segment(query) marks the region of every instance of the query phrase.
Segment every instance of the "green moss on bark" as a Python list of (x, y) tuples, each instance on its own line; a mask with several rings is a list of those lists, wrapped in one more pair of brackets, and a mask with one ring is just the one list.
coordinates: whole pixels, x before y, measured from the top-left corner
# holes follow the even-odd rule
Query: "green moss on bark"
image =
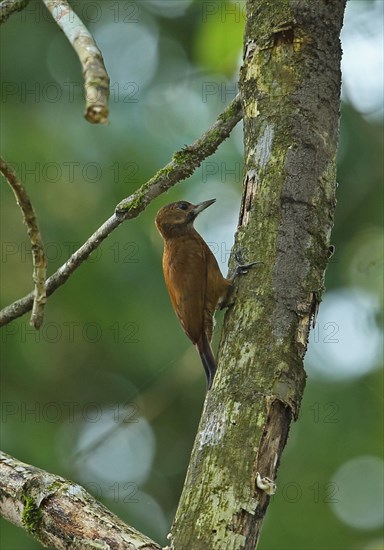
[(39, 532), (39, 528), (42, 518), (42, 513), (40, 509), (36, 504), (33, 498), (27, 495), (25, 495), (22, 499), (24, 503), (24, 509), (22, 515), (22, 521), (23, 525), (30, 534), (36, 536)]
[(243, 64), (240, 81), (244, 120), (244, 179), (242, 208), (234, 248), (241, 249), (247, 261), (259, 260), (264, 263), (236, 280), (237, 291), (235, 303), (226, 314), (219, 351), (219, 366), (213, 387), (207, 397), (182, 496), (172, 532), (174, 549), (235, 549), (256, 547), (269, 496), (257, 487), (257, 472), (274, 480), (291, 421), (298, 414), (306, 376), (303, 366), (314, 296), (321, 296), (335, 202), (335, 159), (337, 143), (341, 53), (339, 38), (345, 2), (314, 2), (310, 0), (248, 0)]

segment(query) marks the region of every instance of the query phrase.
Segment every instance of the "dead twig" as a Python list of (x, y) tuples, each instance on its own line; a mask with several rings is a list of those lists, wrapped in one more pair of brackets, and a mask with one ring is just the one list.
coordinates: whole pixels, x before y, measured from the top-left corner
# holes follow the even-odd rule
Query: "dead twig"
[(109, 77), (106, 70), (101, 52), (98, 48), (94, 39), (81, 20), (72, 9), (66, 0), (42, 0), (56, 22), (63, 31), (77, 54), (81, 63), (83, 71), (86, 102), (86, 107), (84, 115), (87, 121), (93, 123), (107, 123), (108, 119)]
[(33, 275), (34, 286), (32, 311), (30, 324), (38, 330), (43, 322), (44, 312), (44, 308), (46, 301), (46, 290), (45, 286), (46, 276), (46, 268), (47, 264), (43, 242), (33, 207), (25, 189), (13, 170), (1, 157), (0, 159), (0, 171), (8, 182), (12, 189), (16, 198), (17, 203), (22, 211), (32, 249)]

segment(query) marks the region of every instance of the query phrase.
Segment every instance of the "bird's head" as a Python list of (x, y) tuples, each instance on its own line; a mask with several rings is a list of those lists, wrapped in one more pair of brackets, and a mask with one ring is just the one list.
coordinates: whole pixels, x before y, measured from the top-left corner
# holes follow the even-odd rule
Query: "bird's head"
[(158, 229), (163, 238), (172, 238), (190, 231), (193, 226), (193, 223), (198, 214), (214, 203), (217, 199), (212, 199), (195, 205), (185, 201), (180, 201), (166, 205), (158, 211), (155, 222)]

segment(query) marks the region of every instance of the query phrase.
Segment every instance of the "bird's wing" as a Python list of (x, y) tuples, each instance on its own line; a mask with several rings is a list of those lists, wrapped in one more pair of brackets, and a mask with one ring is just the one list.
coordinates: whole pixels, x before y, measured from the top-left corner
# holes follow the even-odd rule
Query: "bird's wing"
[(176, 243), (171, 243), (166, 246), (164, 251), (163, 264), (164, 277), (174, 310), (184, 331), (194, 344), (198, 341), (202, 333), (203, 327), (203, 319), (207, 276), (206, 272), (207, 266), (206, 257), (206, 253), (204, 245), (199, 239), (188, 239), (184, 243), (179, 238)]

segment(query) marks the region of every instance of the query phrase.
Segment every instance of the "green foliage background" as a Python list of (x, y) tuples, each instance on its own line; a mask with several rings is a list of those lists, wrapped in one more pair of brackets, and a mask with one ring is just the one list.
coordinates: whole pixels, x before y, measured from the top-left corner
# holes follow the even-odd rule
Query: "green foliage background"
[[(47, 303), (45, 322), (39, 334), (31, 330), (27, 314), (3, 329), (1, 353), (1, 449), (24, 461), (79, 482), (126, 521), (164, 544), (177, 506), (205, 394), (205, 379), (198, 357), (183, 334), (172, 311), (163, 282), (161, 268), (162, 243), (153, 223), (156, 211), (163, 205), (181, 198), (196, 202), (216, 197), (218, 202), (197, 223), (225, 272), (241, 197), (242, 151), (240, 124), (226, 143), (192, 177), (158, 199), (137, 219), (123, 224)], [(235, 94), (242, 47), (245, 2), (148, 2), (78, 2), (73, 5), (92, 31), (102, 51), (111, 80), (110, 126), (98, 127), (84, 122), (81, 71), (75, 54), (40, 2), (31, 2), (26, 11), (12, 16), (2, 29), (2, 155), (16, 166), (35, 207), (47, 249), (50, 275), (113, 212), (115, 204), (135, 190), (169, 160), (173, 152), (198, 137), (211, 124)], [(328, 313), (340, 302), (339, 317), (322, 317), (312, 335), (306, 365), (309, 375), (299, 421), (293, 426), (279, 472), (277, 493), (270, 506), (259, 546), (260, 550), (382, 548), (380, 522), (375, 515), (380, 498), (381, 432), (381, 318), (377, 309), (382, 300), (381, 271), (382, 232), (383, 118), (364, 116), (351, 104), (343, 103), (342, 112), (337, 216), (333, 236), (336, 252), (327, 271)], [(31, 291), (30, 244), (11, 190), (1, 181), (1, 284), (2, 306)], [(35, 549), (41, 547), (21, 530), (1, 520), (0, 545), (3, 550)], [(343, 361), (344, 351), (356, 349), (350, 334), (357, 334), (368, 357), (351, 373)], [(347, 476), (348, 467), (358, 469), (361, 481)]]

